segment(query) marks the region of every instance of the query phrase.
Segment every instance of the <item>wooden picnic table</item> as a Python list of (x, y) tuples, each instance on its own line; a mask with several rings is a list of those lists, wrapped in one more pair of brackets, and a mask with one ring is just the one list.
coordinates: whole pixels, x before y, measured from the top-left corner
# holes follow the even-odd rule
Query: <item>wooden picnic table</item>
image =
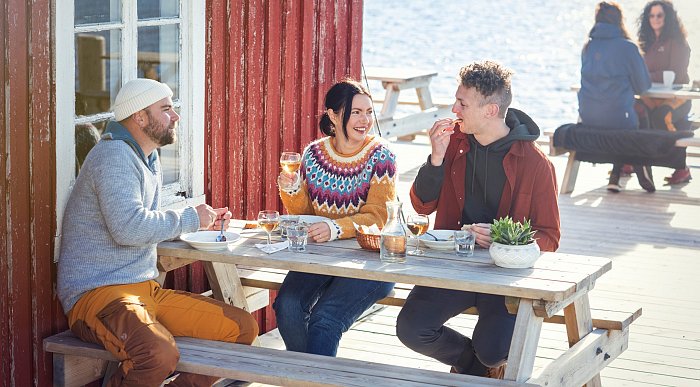
[[(432, 79), (437, 76), (436, 72), (405, 68), (369, 67), (365, 67), (365, 75), (368, 80), (380, 80), (385, 92), (384, 98), (380, 97), (373, 99), (382, 103), (382, 108), (378, 116), (378, 121), (384, 137), (407, 136), (428, 129), (436, 119), (448, 116), (454, 100), (437, 100), (432, 97), (429, 86)], [(421, 111), (401, 118), (396, 117), (396, 110), (399, 104), (418, 105)], [(402, 90), (410, 90), (415, 89), (417, 100), (399, 98)]]
[[(485, 249), (477, 249), (473, 257), (459, 258), (449, 251), (426, 250), (426, 256), (408, 256), (405, 263), (382, 263), (378, 253), (361, 249), (355, 240), (339, 240), (321, 244), (309, 243), (306, 253), (294, 253), (284, 250), (269, 255), (255, 247), (255, 243), (264, 243), (265, 235), (261, 230), (229, 229), (240, 234), (241, 238), (231, 244), (227, 250), (211, 252), (196, 250), (181, 241), (162, 242), (158, 246), (158, 253), (161, 260), (203, 261), (215, 297), (240, 307), (248, 308), (236, 266), (269, 268), (400, 283), (503, 295), (516, 298), (518, 304), (516, 322), (505, 377), (518, 382), (557, 385), (563, 380), (572, 385), (581, 385), (591, 380), (593, 385), (599, 384), (598, 373), (627, 347), (628, 330), (616, 331), (593, 329), (588, 294), (599, 277), (611, 269), (611, 261), (606, 258), (555, 253), (544, 253), (532, 269), (508, 269), (495, 266)], [(531, 379), (543, 319), (563, 310), (565, 318), (570, 349), (540, 372), (536, 380)]]
[[(560, 194), (568, 194), (573, 192), (577, 177), (580, 165), (580, 161), (576, 159), (576, 151), (553, 147), (553, 142), (554, 132), (550, 131), (543, 134), (549, 138), (550, 156), (557, 156), (568, 152), (569, 153), (564, 175), (560, 189)], [(694, 88), (690, 84), (682, 85), (674, 85), (673, 89), (666, 88), (663, 84), (657, 83), (653, 83), (651, 88), (640, 95), (644, 97), (669, 99), (674, 98), (687, 100), (700, 99), (700, 89)], [(676, 147), (700, 147), (700, 136), (696, 135), (690, 137), (682, 138), (676, 141)], [(578, 92), (580, 89), (580, 85), (573, 85), (570, 90)]]

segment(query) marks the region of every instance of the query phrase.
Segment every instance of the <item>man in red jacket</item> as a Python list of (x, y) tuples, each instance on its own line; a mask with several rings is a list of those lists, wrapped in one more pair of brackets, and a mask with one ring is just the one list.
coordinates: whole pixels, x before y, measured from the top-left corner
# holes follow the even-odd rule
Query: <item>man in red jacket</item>
[[(530, 219), (541, 251), (555, 251), (559, 245), (560, 229), (556, 179), (553, 165), (534, 143), (541, 133), (538, 127), (526, 113), (508, 107), (512, 101), (511, 82), (512, 71), (492, 61), (471, 63), (460, 70), (460, 81), (452, 110), (458, 120), (446, 119), (437, 120), (429, 131), (432, 153), (420, 170), (409, 194), (416, 212), (428, 214), (437, 211), (434, 229), (460, 229), (465, 225), (475, 233), (477, 245), (487, 249), (491, 245), (490, 226), (493, 220), (508, 215), (517, 220)], [(515, 315), (508, 314), (503, 296), (416, 286), (409, 295), (397, 321), (397, 336), (407, 347), (452, 366), (452, 372), (502, 378), (515, 322)], [(473, 306), (479, 309), (479, 319), (471, 339), (445, 326), (444, 322)]]

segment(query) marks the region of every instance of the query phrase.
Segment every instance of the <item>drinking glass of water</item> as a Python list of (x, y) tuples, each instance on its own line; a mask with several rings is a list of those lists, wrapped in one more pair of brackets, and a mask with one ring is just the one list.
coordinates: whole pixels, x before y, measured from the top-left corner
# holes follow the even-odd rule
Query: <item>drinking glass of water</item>
[(302, 252), (306, 251), (307, 240), (308, 236), (308, 228), (303, 225), (295, 225), (287, 228), (287, 236), (289, 243), (288, 250), (292, 252)]
[(455, 253), (459, 256), (466, 257), (470, 257), (474, 254), (475, 240), (475, 234), (470, 231), (466, 230), (459, 230), (454, 232), (454, 243)]
[(280, 219), (279, 228), (281, 237), (284, 239), (287, 237), (287, 229), (298, 224), (300, 219), (299, 215), (290, 215), (286, 214), (284, 215), (280, 215)]

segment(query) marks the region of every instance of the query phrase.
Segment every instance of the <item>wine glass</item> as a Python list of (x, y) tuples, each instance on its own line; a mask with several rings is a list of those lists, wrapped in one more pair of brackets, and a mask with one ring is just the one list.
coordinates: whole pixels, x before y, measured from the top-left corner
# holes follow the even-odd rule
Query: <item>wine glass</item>
[(266, 232), (267, 236), (267, 245), (264, 251), (269, 252), (271, 248), (271, 235), (272, 231), (276, 230), (279, 224), (280, 220), (280, 216), (278, 211), (267, 210), (259, 211), (257, 219), (259, 226)]
[(429, 227), (429, 219), (427, 215), (419, 214), (412, 214), (407, 217), (407, 226), (412, 235), (411, 234), (412, 238), (416, 240), (416, 246), (414, 250), (406, 252), (411, 255), (423, 255), (424, 251), (420, 249), (420, 241), (418, 237), (426, 233)]
[(301, 164), (301, 155), (296, 152), (282, 152), (280, 159), (280, 165), (282, 169), (286, 172), (290, 174), (295, 174), (298, 180), (299, 177), (299, 171)]

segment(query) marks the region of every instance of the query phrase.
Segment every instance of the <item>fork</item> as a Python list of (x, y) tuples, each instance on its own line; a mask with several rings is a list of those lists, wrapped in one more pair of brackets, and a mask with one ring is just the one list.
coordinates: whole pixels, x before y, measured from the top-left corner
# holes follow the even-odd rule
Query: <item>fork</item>
[(432, 237), (432, 239), (433, 237), (435, 241), (439, 241), (441, 240), (434, 235), (429, 232), (426, 232), (425, 235), (428, 235)]
[(223, 242), (227, 241), (226, 237), (224, 234), (224, 227), (225, 221), (222, 217), (221, 222), (221, 228), (220, 233), (216, 238), (216, 242)]

